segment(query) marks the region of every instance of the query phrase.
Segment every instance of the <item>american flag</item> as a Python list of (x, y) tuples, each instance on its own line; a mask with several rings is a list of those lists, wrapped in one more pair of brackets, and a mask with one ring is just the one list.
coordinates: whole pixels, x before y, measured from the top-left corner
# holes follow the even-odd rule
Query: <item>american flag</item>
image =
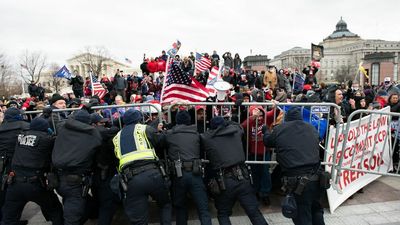
[(209, 92), (210, 96), (215, 96), (216, 94), (216, 90), (213, 85), (217, 80), (218, 71), (219, 71), (218, 67), (214, 66), (211, 70), (209, 74), (206, 86), (206, 88)]
[(166, 77), (166, 84), (162, 93), (163, 93), (161, 97), (163, 103), (168, 102), (175, 100), (186, 100), (192, 102), (198, 102), (205, 101), (208, 96), (209, 96), (208, 91), (204, 86), (195, 79), (191, 77), (186, 73), (176, 64), (173, 62), (170, 66), (168, 73)]
[(91, 75), (90, 75), (92, 79), (92, 96), (97, 95), (101, 100), (104, 97), (107, 92), (107, 91), (98, 80), (95, 76)]
[(209, 69), (211, 66), (211, 60), (210, 58), (206, 58), (204, 55), (197, 52), (196, 53), (195, 62), (196, 70), (200, 72), (202, 72)]

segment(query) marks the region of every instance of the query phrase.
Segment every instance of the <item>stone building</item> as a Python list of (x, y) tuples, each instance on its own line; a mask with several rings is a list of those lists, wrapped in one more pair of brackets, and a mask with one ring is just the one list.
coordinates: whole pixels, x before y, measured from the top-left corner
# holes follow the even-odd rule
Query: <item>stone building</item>
[(122, 70), (126, 73), (132, 73), (133, 69), (129, 66), (119, 62), (110, 58), (106, 58), (88, 53), (84, 53), (67, 60), (69, 70), (72, 72), (76, 70), (81, 76), (85, 77), (89, 76), (90, 65), (94, 65), (101, 64), (101, 72), (97, 75), (101, 76), (105, 75), (109, 77), (113, 77), (118, 69)]
[(267, 55), (255, 55), (253, 56), (248, 56), (244, 58), (243, 63), (243, 68), (247, 70), (265, 71), (268, 64), (269, 65), (270, 60)]
[[(317, 75), (318, 81), (335, 81), (338, 73), (345, 71), (349, 79), (354, 78), (357, 73), (359, 63), (364, 62), (363, 65), (371, 74), (373, 65), (375, 71), (371, 79), (373, 85), (383, 81), (384, 77), (388, 76), (397, 81), (399, 72), (398, 61), (399, 63), (400, 41), (390, 41), (370, 39), (363, 39), (358, 35), (349, 30), (345, 21), (341, 18), (337, 24), (335, 30), (318, 45), (324, 45), (324, 57), (321, 61), (321, 67)], [(296, 58), (301, 56), (310, 58), (311, 53), (309, 49), (303, 49), (298, 47), (286, 51), (275, 57), (270, 63), (283, 66), (280, 68), (296, 68)], [(290, 52), (297, 51), (303, 50), (303, 53), (296, 55)], [(380, 54), (385, 57), (384, 62), (382, 58), (375, 58)], [(391, 58), (389, 59), (386, 53), (390, 53)], [(388, 67), (392, 68), (390, 73)], [(372, 55), (377, 53), (378, 55)], [(372, 56), (366, 57), (368, 55)]]

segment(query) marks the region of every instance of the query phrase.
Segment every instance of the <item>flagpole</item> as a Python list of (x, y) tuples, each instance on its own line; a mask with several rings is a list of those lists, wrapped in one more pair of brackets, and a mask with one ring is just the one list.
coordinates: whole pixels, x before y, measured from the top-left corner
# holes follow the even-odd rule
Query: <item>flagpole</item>
[(90, 95), (94, 96), (93, 80), (93, 79), (91, 70), (90, 72), (89, 70), (90, 81), (91, 85), (91, 92), (92, 94)]
[(169, 62), (171, 58), (170, 55), (168, 55), (166, 64), (166, 68), (165, 73), (166, 73), (164, 77), (162, 91), (161, 89), (160, 103), (162, 103), (163, 99), (163, 95), (166, 84), (168, 74), (169, 64), (170, 64)]

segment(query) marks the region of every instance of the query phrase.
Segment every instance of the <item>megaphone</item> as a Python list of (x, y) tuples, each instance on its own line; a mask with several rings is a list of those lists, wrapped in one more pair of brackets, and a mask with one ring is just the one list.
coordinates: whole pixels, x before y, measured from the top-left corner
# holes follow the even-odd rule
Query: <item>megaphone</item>
[(230, 84), (228, 82), (221, 80), (219, 80), (215, 82), (213, 86), (217, 91), (217, 100), (220, 101), (224, 101), (227, 94), (226, 91), (230, 89)]

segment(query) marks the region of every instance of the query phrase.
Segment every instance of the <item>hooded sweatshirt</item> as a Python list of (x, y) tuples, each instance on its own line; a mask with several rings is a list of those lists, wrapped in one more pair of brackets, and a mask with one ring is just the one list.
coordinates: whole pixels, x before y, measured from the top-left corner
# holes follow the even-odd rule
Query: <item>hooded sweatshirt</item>
[[(266, 112), (262, 106), (250, 106), (249, 109), (249, 118), (248, 118), (240, 125), (244, 128), (245, 132), (245, 137), (250, 140), (249, 141), (249, 152), (252, 154), (259, 155), (263, 155), (265, 151), (263, 140), (262, 128), (266, 121), (267, 126), (271, 126), (271, 125), (274, 121), (274, 110), (269, 110), (271, 111)], [(257, 120), (253, 117), (253, 110), (257, 108), (260, 110), (264, 117), (260, 118), (256, 118), (259, 120), (255, 121)], [(279, 114), (278, 110), (275, 115)]]

